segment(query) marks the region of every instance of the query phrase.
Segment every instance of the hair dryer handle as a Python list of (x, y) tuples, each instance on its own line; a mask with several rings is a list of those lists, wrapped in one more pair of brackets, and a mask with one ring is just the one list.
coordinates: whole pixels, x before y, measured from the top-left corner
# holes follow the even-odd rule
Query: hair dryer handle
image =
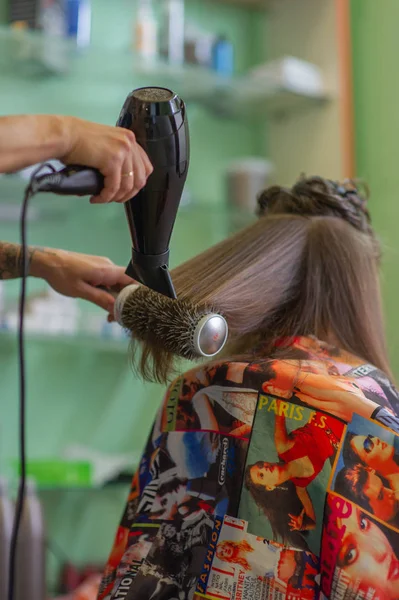
[(104, 187), (104, 177), (98, 170), (91, 168), (78, 165), (69, 165), (60, 171), (43, 175), (36, 178), (33, 183), (34, 192), (51, 192), (60, 195), (67, 195), (84, 196), (89, 195), (94, 196), (99, 194)]

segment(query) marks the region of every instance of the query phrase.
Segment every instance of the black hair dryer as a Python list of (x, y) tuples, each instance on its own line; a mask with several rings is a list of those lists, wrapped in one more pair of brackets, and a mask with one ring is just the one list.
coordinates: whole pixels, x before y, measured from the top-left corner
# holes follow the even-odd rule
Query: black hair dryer
[(172, 298), (177, 298), (168, 268), (169, 262), (169, 244), (189, 167), (189, 136), (185, 105), (181, 99), (169, 89), (157, 87), (147, 87), (134, 90), (127, 98), (120, 114), (117, 125), (133, 131), (137, 141), (143, 148), (149, 157), (154, 169), (145, 186), (135, 197), (124, 204), (132, 241), (132, 259), (127, 268), (127, 274), (139, 282), (156, 291)]
[[(134, 131), (137, 142), (143, 147), (153, 166), (154, 170), (147, 180), (146, 185), (136, 196), (124, 204), (132, 241), (132, 258), (126, 270), (127, 274), (139, 282), (156, 291), (172, 298), (177, 298), (168, 269), (169, 259), (169, 244), (186, 178), (189, 164), (189, 135), (185, 104), (175, 93), (168, 89), (159, 87), (146, 87), (137, 89), (130, 93), (125, 102), (116, 125)], [(104, 178), (98, 170), (78, 165), (71, 165), (58, 172), (34, 176), (31, 182), (31, 191), (36, 192), (51, 192), (62, 195), (97, 195), (104, 186)]]

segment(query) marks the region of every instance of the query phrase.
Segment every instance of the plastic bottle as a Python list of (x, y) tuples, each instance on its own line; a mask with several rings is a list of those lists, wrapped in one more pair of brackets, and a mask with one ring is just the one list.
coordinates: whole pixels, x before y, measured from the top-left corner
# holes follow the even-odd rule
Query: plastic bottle
[(165, 0), (164, 7), (164, 12), (162, 22), (160, 49), (163, 56), (167, 58), (168, 62), (174, 65), (182, 65), (184, 61), (185, 33), (184, 24), (184, 0)]
[(18, 538), (16, 558), (16, 573), (15, 600), (45, 600), (46, 596), (46, 576), (45, 533), (43, 513), (41, 504), (36, 492), (36, 487), (33, 481), (27, 480), (25, 490), (25, 498)]
[(69, 62), (67, 49), (62, 41), (66, 34), (65, 14), (62, 5), (58, 2), (51, 1), (42, 3), (39, 13), (39, 23), (43, 33), (43, 37), (41, 51), (41, 59), (44, 66), (53, 72), (64, 72), (68, 70)]
[(0, 599), (6, 599), (7, 597), (9, 570), (9, 562), (10, 548), (12, 533), (14, 514), (14, 505), (8, 495), (8, 487), (5, 479), (0, 478)]
[(234, 57), (233, 46), (231, 42), (227, 40), (224, 36), (219, 36), (216, 40), (213, 47), (212, 52), (212, 66), (215, 71), (221, 75), (229, 77), (233, 76), (234, 66)]
[(90, 44), (91, 32), (91, 0), (66, 0), (65, 8), (66, 14), (66, 33), (67, 37), (76, 39), (77, 46), (82, 47), (88, 46)]
[(135, 51), (141, 56), (146, 59), (154, 59), (157, 55), (157, 41), (158, 37), (157, 22), (155, 17), (151, 0), (141, 0), (138, 8), (135, 29)]

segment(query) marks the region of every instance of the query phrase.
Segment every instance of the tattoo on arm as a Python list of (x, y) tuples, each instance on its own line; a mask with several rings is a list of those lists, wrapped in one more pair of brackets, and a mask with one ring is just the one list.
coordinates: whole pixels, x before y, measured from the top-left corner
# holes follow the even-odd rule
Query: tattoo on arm
[[(19, 244), (4, 242), (0, 242), (0, 280), (11, 279), (21, 277), (23, 273), (22, 256), (22, 250)], [(33, 255), (37, 249), (34, 247), (27, 247), (27, 255), (28, 265), (30, 265)]]

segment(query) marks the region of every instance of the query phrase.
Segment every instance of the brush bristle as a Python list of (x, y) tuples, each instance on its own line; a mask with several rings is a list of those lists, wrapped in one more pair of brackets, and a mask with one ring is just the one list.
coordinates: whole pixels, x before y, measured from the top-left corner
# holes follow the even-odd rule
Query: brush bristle
[(135, 291), (127, 298), (122, 311), (122, 319), (124, 327), (131, 332), (133, 337), (142, 341), (157, 343), (169, 352), (190, 360), (198, 357), (193, 344), (195, 328), (202, 317), (212, 311), (210, 307), (198, 306), (186, 300), (171, 299), (144, 286)]

